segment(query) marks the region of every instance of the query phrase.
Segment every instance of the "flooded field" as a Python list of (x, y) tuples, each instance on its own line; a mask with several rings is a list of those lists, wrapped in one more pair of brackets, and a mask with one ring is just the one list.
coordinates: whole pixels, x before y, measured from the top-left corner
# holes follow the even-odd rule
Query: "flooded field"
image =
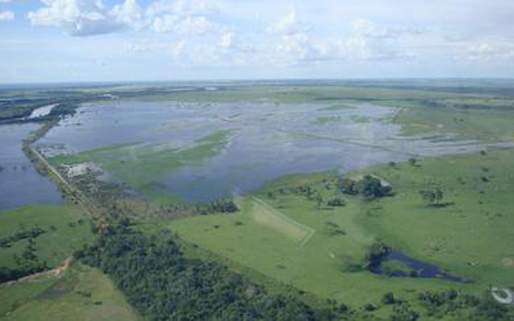
[(37, 173), (30, 162), (22, 152), (22, 140), (32, 131), (41, 126), (34, 124), (25, 124), (23, 125), (4, 125), (0, 126), (0, 144), (1, 148), (0, 159), (0, 210), (11, 209), (23, 205), (38, 203), (57, 203), (61, 201), (61, 196), (55, 185), (47, 178), (42, 176)]
[[(127, 182), (137, 190), (141, 188), (155, 192), (172, 194), (188, 201), (204, 201), (219, 197), (243, 193), (253, 190), (272, 180), (284, 175), (334, 169), (345, 172), (378, 163), (405, 160), (412, 157), (464, 152), (481, 148), (474, 141), (454, 141), (450, 136), (440, 136), (407, 138), (400, 135), (400, 126), (389, 122), (398, 109), (366, 103), (358, 103), (350, 105), (304, 104), (239, 103), (197, 104), (166, 101), (156, 102), (134, 101), (114, 101), (110, 102), (83, 105), (75, 116), (62, 121), (37, 143), (49, 157), (61, 153), (69, 153), (83, 155), (85, 159), (89, 156), (106, 170), (111, 170), (117, 179)], [(217, 143), (215, 150), (205, 154), (200, 148), (191, 150), (201, 139), (224, 132), (225, 138)], [(141, 177), (145, 170), (159, 174), (141, 184), (135, 183), (134, 172), (141, 171)], [(168, 167), (159, 162), (159, 169), (147, 167), (157, 158), (162, 159), (164, 154), (168, 159)]]

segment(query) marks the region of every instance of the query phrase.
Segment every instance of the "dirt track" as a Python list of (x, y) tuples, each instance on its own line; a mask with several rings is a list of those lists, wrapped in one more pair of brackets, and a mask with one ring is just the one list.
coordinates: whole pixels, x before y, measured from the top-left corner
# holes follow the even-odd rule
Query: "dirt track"
[(40, 277), (46, 276), (50, 276), (59, 277), (69, 268), (73, 261), (74, 260), (70, 257), (69, 257), (58, 266), (50, 270), (45, 271), (26, 276), (19, 279), (3, 283), (0, 286), (10, 286), (15, 284), (19, 282), (29, 281)]

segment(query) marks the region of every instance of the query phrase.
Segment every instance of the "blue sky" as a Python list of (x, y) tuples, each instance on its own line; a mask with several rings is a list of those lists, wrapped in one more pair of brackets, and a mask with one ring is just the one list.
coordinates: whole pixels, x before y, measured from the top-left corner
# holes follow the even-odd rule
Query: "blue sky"
[(37, 82), (163, 80), (298, 78), (378, 78), (401, 77), (514, 77), (514, 0), (433, 0), (429, 1), (409, 0), (318, 0), (314, 1), (182, 0), (0, 0), (0, 83)]

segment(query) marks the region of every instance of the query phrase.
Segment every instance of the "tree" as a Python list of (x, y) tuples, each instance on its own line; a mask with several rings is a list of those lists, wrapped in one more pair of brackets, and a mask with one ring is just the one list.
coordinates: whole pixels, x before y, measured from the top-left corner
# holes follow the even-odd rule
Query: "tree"
[(405, 305), (401, 304), (403, 305), (398, 305), (393, 307), (393, 313), (390, 320), (393, 321), (414, 321), (418, 320), (420, 315), (416, 311), (412, 310), (409, 306)]
[(359, 194), (358, 193), (358, 191), (356, 187), (356, 182), (353, 180), (349, 178), (344, 178), (339, 181), (339, 187), (341, 191), (342, 192), (346, 194), (353, 195)]
[(365, 266), (368, 270), (372, 270), (380, 266), (383, 260), (390, 252), (392, 249), (382, 242), (375, 242), (370, 245), (368, 249), (365, 258), (365, 262), (366, 260)]
[(320, 208), (322, 207), (323, 203), (323, 198), (319, 192), (316, 197), (317, 207)]
[(440, 188), (436, 188), (432, 190), (423, 190), (419, 191), (420, 194), (423, 199), (428, 202), (428, 205), (431, 206), (439, 205), (443, 199), (444, 198), (444, 194)]
[(344, 199), (340, 197), (336, 197), (334, 198), (329, 200), (327, 203), (328, 206), (337, 207), (341, 207), (346, 205), (346, 203)]
[(389, 305), (397, 303), (396, 302), (396, 298), (395, 300), (394, 296), (392, 292), (388, 292), (384, 294), (382, 298), (382, 303), (386, 305)]
[(375, 177), (369, 175), (365, 175), (364, 178), (357, 183), (357, 189), (359, 193), (365, 197), (370, 199), (382, 197), (390, 195), (391, 191), (391, 187), (387, 185), (383, 186), (381, 180)]
[(359, 194), (363, 196), (368, 199), (372, 199), (392, 195), (392, 190), (391, 186), (387, 185), (383, 185), (380, 179), (369, 175), (365, 175), (362, 179), (357, 182), (353, 180), (348, 178), (344, 178), (339, 181), (339, 187), (341, 191), (346, 194), (353, 195)]

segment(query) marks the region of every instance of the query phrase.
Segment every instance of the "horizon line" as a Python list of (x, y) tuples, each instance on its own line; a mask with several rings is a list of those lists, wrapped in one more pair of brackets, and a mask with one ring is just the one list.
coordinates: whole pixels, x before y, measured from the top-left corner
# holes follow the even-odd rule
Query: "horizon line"
[(318, 78), (315, 77), (311, 78), (212, 78), (161, 80), (105, 80), (63, 81), (33, 82), (29, 81), (25, 82), (0, 82), (0, 87), (19, 86), (30, 86), (59, 85), (100, 85), (125, 84), (180, 83), (210, 83), (219, 82), (223, 83), (242, 82), (275, 82), (314, 81), (326, 81), (339, 82), (379, 81), (392, 81), (413, 80), (420, 81), (425, 80), (429, 81), (444, 80), (462, 81), (465, 80), (493, 80), (514, 81), (514, 77), (476, 77), (472, 76), (468, 77), (444, 76), (440, 77), (396, 77), (365, 77), (335, 78), (328, 77)]

